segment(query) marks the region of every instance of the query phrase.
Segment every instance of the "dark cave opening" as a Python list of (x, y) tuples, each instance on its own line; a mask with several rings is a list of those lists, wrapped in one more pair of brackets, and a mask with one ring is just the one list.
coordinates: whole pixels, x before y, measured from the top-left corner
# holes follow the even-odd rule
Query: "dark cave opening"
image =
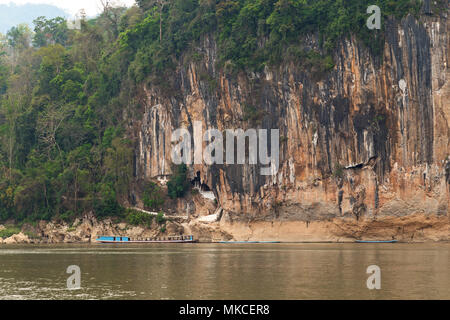
[(199, 189), (201, 191), (206, 192), (211, 191), (211, 188), (206, 184), (201, 181), (201, 179), (200, 175), (201, 175), (200, 171), (197, 171), (196, 175), (192, 181), (191, 179), (191, 184), (195, 187)]

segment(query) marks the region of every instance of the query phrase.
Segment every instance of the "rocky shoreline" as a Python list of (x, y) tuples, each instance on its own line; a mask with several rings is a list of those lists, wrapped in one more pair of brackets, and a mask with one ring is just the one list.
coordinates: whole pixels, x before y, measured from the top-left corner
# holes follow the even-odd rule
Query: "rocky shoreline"
[[(448, 216), (416, 214), (400, 217), (389, 217), (367, 218), (358, 220), (350, 218), (338, 218), (316, 221), (300, 221), (286, 219), (268, 220), (244, 220), (225, 213), (189, 219), (178, 217), (174, 217), (167, 220), (164, 232), (156, 225), (149, 228), (140, 226), (133, 226), (126, 223), (114, 223), (111, 219), (99, 220), (91, 214), (87, 214), (81, 219), (77, 219), (72, 224), (42, 221), (33, 226), (26, 224), (22, 226), (21, 231), (5, 239), (0, 239), (0, 244), (29, 244), (94, 243), (97, 236), (108, 235), (127, 236), (132, 238), (149, 237), (161, 237), (177, 235), (192, 235), (201, 242), (230, 241), (270, 241), (293, 242), (353, 242), (358, 239), (369, 240), (388, 240), (395, 239), (401, 242), (433, 242), (450, 241), (450, 220)], [(0, 231), (6, 227), (0, 225)]]

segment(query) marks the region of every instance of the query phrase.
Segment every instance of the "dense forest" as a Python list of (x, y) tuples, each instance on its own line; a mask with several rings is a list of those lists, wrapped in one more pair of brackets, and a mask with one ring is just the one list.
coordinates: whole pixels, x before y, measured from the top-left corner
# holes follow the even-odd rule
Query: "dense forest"
[[(341, 39), (353, 32), (374, 54), (381, 55), (384, 42), (384, 29), (371, 31), (366, 26), (367, 6), (375, 4), (380, 7), (384, 19), (390, 16), (400, 18), (409, 13), (418, 15), (423, 3), (419, 0), (156, 0), (138, 0), (136, 6), (128, 8), (106, 6), (98, 18), (81, 21), (81, 30), (69, 30), (64, 18), (37, 18), (32, 27), (23, 24), (12, 28), (4, 35), (0, 35), (0, 220), (31, 221), (57, 219), (70, 220), (88, 210), (93, 210), (98, 217), (119, 216), (125, 211), (122, 205), (130, 199), (130, 187), (139, 178), (133, 176), (133, 142), (127, 139), (123, 113), (127, 111), (133, 113), (136, 102), (136, 89), (144, 82), (171, 92), (170, 73), (183, 62), (200, 58), (195, 50), (196, 44), (206, 34), (214, 36), (219, 46), (220, 58), (218, 67), (231, 75), (250, 70), (256, 70), (288, 60), (293, 60), (303, 67), (325, 72), (333, 68), (333, 51)], [(179, 168), (175, 178), (169, 184), (169, 197), (183, 196), (186, 168)], [(303, 49), (302, 40), (307, 33), (319, 33), (322, 48), (316, 52)], [(158, 206), (163, 196), (155, 184), (149, 184), (144, 199), (149, 207)], [(438, 1), (432, 10), (443, 10), (446, 1)]]

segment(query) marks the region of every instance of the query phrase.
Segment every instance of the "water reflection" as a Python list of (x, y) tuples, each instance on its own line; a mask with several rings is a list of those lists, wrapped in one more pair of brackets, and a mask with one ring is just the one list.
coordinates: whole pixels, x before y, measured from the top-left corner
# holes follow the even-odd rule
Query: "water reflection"
[[(104, 246), (100, 245), (82, 246), (73, 245), (59, 246), (0, 246), (0, 299), (450, 299), (450, 243), (433, 244), (293, 244), (227, 245), (217, 244)], [(65, 273), (68, 265), (79, 265), (82, 273), (81, 290), (73, 291), (66, 290), (66, 281), (69, 275)], [(368, 290), (366, 286), (366, 268), (374, 264), (381, 267), (381, 290)]]

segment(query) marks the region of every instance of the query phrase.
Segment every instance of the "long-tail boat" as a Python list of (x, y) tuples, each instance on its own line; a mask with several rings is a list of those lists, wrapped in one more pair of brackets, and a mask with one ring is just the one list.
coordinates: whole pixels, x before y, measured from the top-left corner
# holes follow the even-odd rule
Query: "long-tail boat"
[(119, 244), (154, 243), (193, 243), (197, 242), (192, 235), (186, 236), (174, 236), (170, 237), (152, 238), (134, 238), (118, 236), (101, 236), (95, 240), (100, 243)]

